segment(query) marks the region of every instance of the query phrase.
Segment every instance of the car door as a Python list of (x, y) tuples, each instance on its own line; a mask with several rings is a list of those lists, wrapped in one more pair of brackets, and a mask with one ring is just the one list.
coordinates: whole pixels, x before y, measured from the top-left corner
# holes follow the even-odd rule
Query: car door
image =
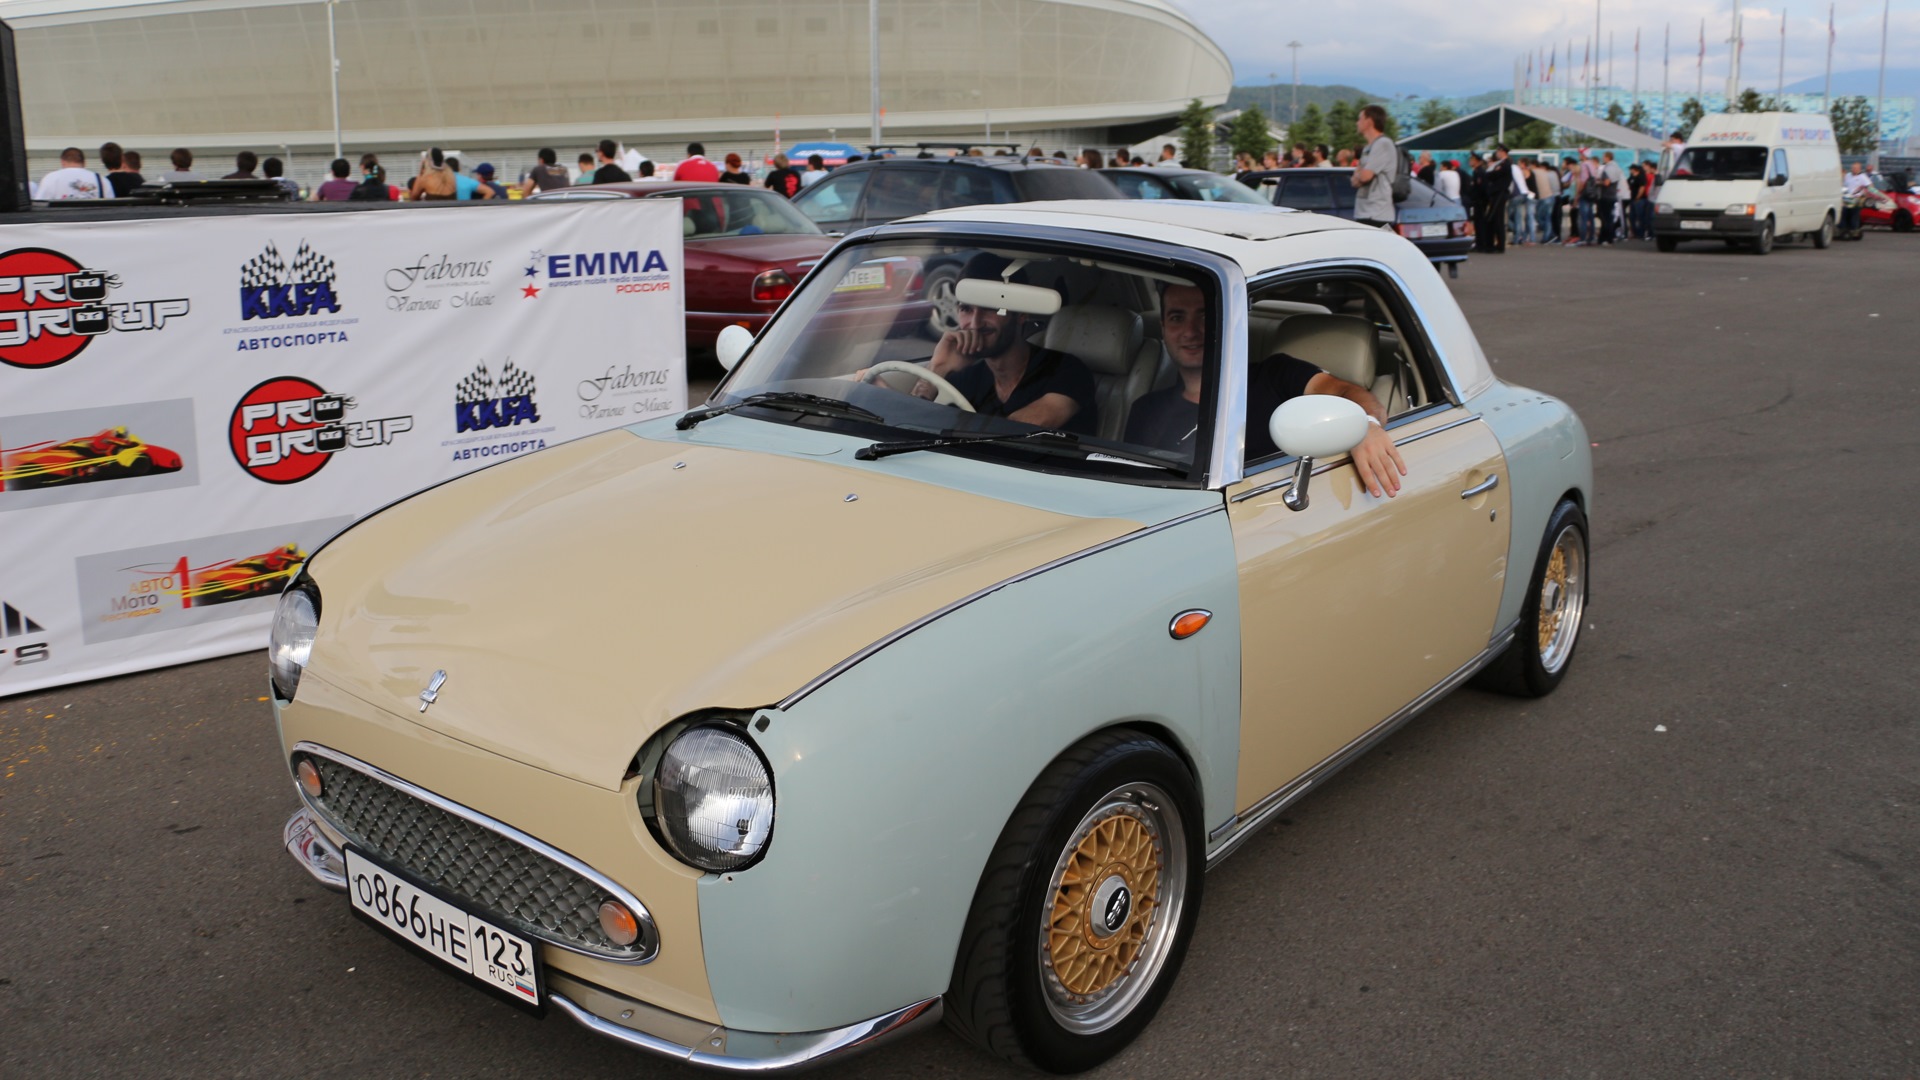
[(1788, 152), (1783, 148), (1774, 148), (1771, 152), (1764, 192), (1767, 201), (1776, 212), (1776, 235), (1801, 231), (1803, 214), (1802, 201), (1795, 195), (1792, 173), (1789, 167)]
[(1408, 468), (1396, 498), (1368, 496), (1347, 456), (1317, 462), (1301, 511), (1284, 505), (1295, 463), (1289, 456), (1250, 465), (1250, 475), (1227, 489), (1227, 504), (1239, 568), (1243, 659), (1240, 757), (1235, 809), (1246, 813), (1430, 693), (1487, 649), (1505, 578), (1509, 520), (1506, 463), (1497, 439), (1471, 410), (1440, 401), (1390, 419), (1389, 428)]

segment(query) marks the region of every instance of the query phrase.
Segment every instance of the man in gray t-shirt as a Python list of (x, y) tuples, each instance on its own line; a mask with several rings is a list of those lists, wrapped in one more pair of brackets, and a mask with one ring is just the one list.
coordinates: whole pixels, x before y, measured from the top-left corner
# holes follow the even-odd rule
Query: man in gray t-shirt
[(1395, 174), (1400, 166), (1398, 150), (1392, 140), (1385, 135), (1386, 113), (1380, 105), (1366, 105), (1361, 111), (1355, 125), (1366, 143), (1351, 175), (1351, 183), (1356, 188), (1355, 221), (1375, 226), (1390, 226), (1396, 219), (1392, 190)]

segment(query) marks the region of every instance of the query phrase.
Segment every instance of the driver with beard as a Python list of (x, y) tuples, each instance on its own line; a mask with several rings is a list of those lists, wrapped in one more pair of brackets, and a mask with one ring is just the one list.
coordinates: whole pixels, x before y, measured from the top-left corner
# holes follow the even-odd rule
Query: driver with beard
[[(1041, 428), (1093, 436), (1098, 430), (1095, 382), (1089, 369), (1077, 357), (1034, 345), (1029, 340), (1046, 324), (1034, 316), (960, 304), (957, 309), (958, 327), (942, 336), (927, 367), (944, 378), (982, 415), (1002, 417)], [(1024, 269), (1005, 275), (1013, 260), (983, 252), (968, 260), (962, 277), (1029, 284)], [(921, 381), (913, 391), (922, 397), (932, 397), (932, 387)]]

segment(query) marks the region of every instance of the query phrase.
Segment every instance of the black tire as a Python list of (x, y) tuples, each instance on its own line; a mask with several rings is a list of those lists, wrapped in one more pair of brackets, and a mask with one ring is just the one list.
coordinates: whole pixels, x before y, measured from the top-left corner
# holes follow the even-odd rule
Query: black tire
[[(1184, 762), (1162, 742), (1131, 729), (1111, 729), (1090, 737), (1055, 759), (1026, 793), (1002, 832), (982, 876), (962, 935), (945, 1004), (945, 1020), (957, 1033), (1010, 1061), (1058, 1074), (1093, 1068), (1122, 1050), (1146, 1027), (1171, 988), (1194, 930), (1202, 893), (1205, 850), (1199, 792)], [(1135, 840), (1096, 857), (1074, 882), (1075, 856), (1117, 834)], [(1086, 997), (1075, 1002), (1068, 980), (1078, 981)], [(1083, 917), (1097, 908), (1105, 914), (1102, 925)], [(1132, 864), (1116, 851), (1135, 851)], [(1078, 966), (1055, 968), (1055, 958)], [(1118, 969), (1103, 982), (1098, 973)], [(1143, 837), (1153, 841), (1141, 856)], [(1043, 937), (1043, 922), (1055, 928)]]
[[(1533, 570), (1516, 635), (1503, 654), (1475, 677), (1475, 686), (1519, 697), (1541, 697), (1555, 690), (1571, 664), (1585, 612), (1588, 587), (1588, 528), (1583, 512), (1570, 499), (1560, 503), (1549, 520)], [(1577, 597), (1563, 591), (1553, 598), (1552, 609), (1557, 617), (1549, 627), (1547, 639), (1542, 636), (1542, 596), (1553, 568), (1554, 549), (1564, 534), (1577, 549), (1578, 563), (1563, 555), (1562, 583), (1577, 573)], [(1569, 637), (1559, 634), (1562, 625), (1569, 627)]]
[(1912, 232), (1915, 227), (1915, 219), (1909, 211), (1902, 209), (1896, 212), (1892, 220), (1891, 226), (1894, 232)]
[(1656, 246), (1658, 251), (1664, 253), (1670, 253), (1676, 250), (1678, 241), (1676, 238), (1668, 236), (1658, 236), (1656, 239)]
[(1829, 248), (1833, 240), (1835, 231), (1835, 222), (1833, 216), (1830, 212), (1825, 218), (1821, 227), (1812, 237), (1815, 248), (1823, 250)]
[(962, 268), (955, 264), (948, 264), (936, 268), (927, 274), (924, 281), (924, 293), (932, 308), (925, 328), (928, 336), (937, 341), (948, 331), (958, 327), (957, 300), (954, 295), (954, 286), (961, 278)]
[(1762, 256), (1769, 254), (1773, 249), (1775, 237), (1774, 222), (1769, 218), (1763, 225), (1760, 233), (1752, 242), (1751, 247), (1754, 254)]

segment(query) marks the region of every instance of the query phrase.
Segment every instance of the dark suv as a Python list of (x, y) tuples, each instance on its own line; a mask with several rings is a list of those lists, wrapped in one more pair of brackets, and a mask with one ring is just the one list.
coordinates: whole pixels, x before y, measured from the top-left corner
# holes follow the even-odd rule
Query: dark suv
[[(836, 236), (933, 210), (970, 205), (1074, 199), (1118, 199), (1123, 197), (1110, 180), (1096, 172), (1049, 159), (955, 156), (928, 158), (901, 157), (862, 161), (843, 166), (795, 195), (792, 204), (824, 231)], [(960, 252), (949, 258), (929, 261), (925, 268), (925, 294), (932, 307), (928, 331), (936, 336), (955, 325), (953, 288), (968, 253)]]

